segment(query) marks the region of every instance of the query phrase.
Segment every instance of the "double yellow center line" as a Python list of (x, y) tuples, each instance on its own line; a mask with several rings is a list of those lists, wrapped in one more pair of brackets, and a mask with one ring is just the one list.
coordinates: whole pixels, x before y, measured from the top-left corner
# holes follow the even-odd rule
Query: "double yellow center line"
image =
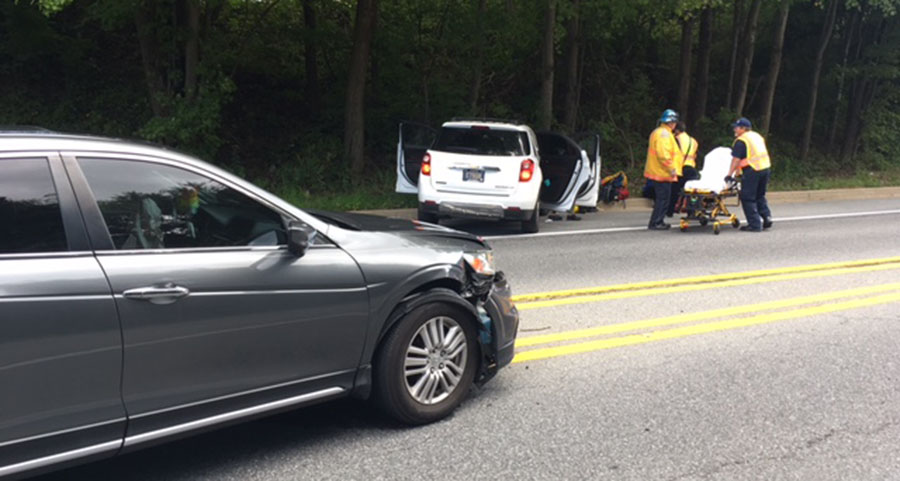
[[(516, 343), (517, 349), (546, 345), (554, 346), (519, 351), (514, 359), (516, 363), (645, 343), (812, 316), (900, 301), (900, 282), (753, 304), (630, 322), (521, 338)], [(543, 307), (648, 295), (786, 280), (900, 268), (900, 257), (807, 266), (661, 281), (521, 296), (517, 299), (536, 299), (519, 303), (519, 309)], [(556, 344), (648, 329), (652, 331), (560, 345)], [(658, 330), (653, 329), (677, 325), (681, 327)], [(723, 318), (751, 314), (751, 316), (728, 319)], [(713, 319), (719, 321), (694, 324)], [(783, 310), (799, 306), (808, 306), (795, 309)]]
[(887, 270), (900, 269), (900, 257), (887, 258), (772, 269), (656, 281), (530, 294), (514, 296), (513, 300), (520, 311), (543, 308), (628, 298), (721, 288), (773, 282)]

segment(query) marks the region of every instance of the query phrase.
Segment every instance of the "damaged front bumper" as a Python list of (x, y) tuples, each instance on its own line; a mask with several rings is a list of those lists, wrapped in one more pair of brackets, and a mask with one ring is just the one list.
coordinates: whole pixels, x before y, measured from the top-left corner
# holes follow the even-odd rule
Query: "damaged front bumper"
[(514, 356), (515, 342), (519, 321), (518, 312), (511, 298), (511, 290), (503, 272), (499, 272), (493, 276), (479, 279), (474, 275), (469, 288), (469, 294), (478, 301), (475, 306), (478, 312), (481, 325), (479, 340), (480, 340), (482, 356), (481, 368), (476, 378), (476, 383), (482, 385), (493, 377), (499, 369), (509, 364)]

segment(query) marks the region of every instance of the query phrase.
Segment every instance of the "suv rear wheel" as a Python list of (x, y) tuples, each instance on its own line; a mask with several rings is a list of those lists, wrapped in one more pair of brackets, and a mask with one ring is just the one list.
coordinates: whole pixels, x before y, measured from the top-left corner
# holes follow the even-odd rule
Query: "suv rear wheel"
[(522, 233), (537, 233), (539, 230), (539, 208), (536, 207), (534, 210), (532, 215), (529, 219), (522, 221)]
[(423, 424), (436, 421), (449, 415), (465, 398), (474, 380), (479, 354), (475, 329), (463, 309), (444, 303), (430, 303), (415, 309), (398, 322), (385, 339), (375, 363), (375, 397), (381, 409), (392, 418), (407, 424)]
[(434, 213), (426, 212), (420, 207), (418, 209), (417, 217), (419, 221), (425, 222), (433, 224), (439, 224), (439, 219), (438, 215)]

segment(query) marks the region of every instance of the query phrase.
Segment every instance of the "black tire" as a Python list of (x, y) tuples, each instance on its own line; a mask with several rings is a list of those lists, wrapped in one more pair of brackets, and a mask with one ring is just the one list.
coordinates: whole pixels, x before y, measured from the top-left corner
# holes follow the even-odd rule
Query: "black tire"
[(418, 208), (417, 217), (419, 221), (425, 222), (433, 224), (439, 224), (439, 218), (437, 214), (423, 211), (422, 207)]
[(522, 221), (522, 226), (521, 228), (523, 233), (537, 233), (539, 230), (539, 209), (535, 208), (532, 215), (529, 219)]
[[(481, 354), (477, 339), (477, 332), (470, 314), (459, 307), (439, 302), (435, 302), (418, 307), (399, 320), (383, 340), (373, 364), (373, 397), (379, 408), (388, 416), (404, 424), (415, 425), (427, 424), (441, 419), (451, 414), (468, 394), (473, 383)], [(454, 389), (442, 400), (433, 404), (425, 404), (414, 398), (410, 391), (405, 369), (407, 351), (421, 327), (435, 318), (450, 318), (463, 330), (467, 351), (462, 373)]]

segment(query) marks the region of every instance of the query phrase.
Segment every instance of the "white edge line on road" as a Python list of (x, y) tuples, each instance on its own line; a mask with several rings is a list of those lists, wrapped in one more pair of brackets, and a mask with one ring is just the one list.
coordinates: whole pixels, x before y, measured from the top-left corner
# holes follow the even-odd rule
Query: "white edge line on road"
[[(541, 232), (533, 234), (522, 234), (487, 236), (482, 236), (486, 240), (525, 239), (530, 238), (598, 234), (639, 231), (648, 229), (645, 227), (614, 227), (612, 228), (601, 228), (593, 229)], [(900, 214), (900, 209), (893, 210), (871, 211), (828, 214), (774, 218), (774, 222), (787, 222), (858, 217)]]

